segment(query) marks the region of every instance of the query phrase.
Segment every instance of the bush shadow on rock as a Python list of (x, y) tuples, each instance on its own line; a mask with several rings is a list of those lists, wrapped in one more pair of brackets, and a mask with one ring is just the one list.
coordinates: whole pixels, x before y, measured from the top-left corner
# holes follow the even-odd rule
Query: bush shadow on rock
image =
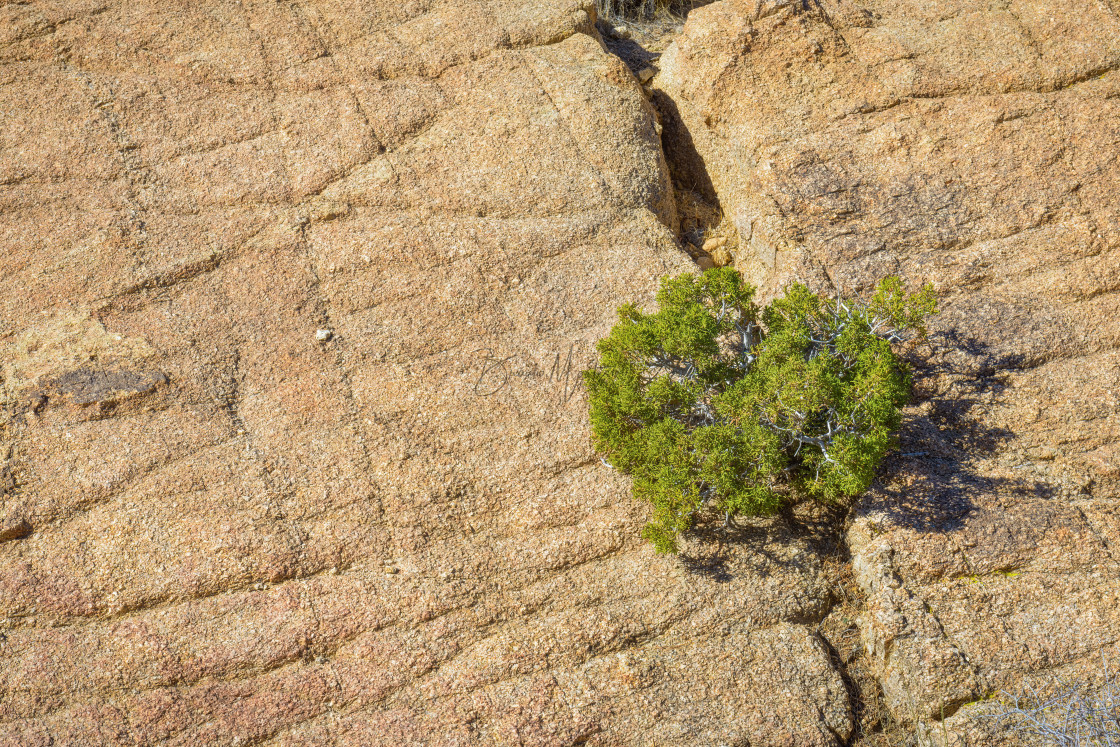
[[(724, 584), (743, 574), (762, 579), (791, 572), (804, 572), (821, 558), (841, 555), (844, 551), (841, 530), (846, 509), (838, 506), (830, 506), (811, 501), (802, 501), (785, 508), (780, 514), (772, 517), (739, 520), (726, 524), (718, 518), (698, 522), (687, 534), (688, 547), (679, 554), (681, 565), (691, 573)], [(798, 552), (802, 547), (809, 552)]]
[[(984, 341), (951, 331), (932, 333), (922, 353), (908, 356), (913, 372), (915, 398), (900, 427), (897, 450), (888, 454), (870, 491), (862, 498), (862, 508), (874, 508), (890, 525), (924, 533), (947, 533), (959, 530), (976, 508), (974, 495), (999, 493), (1044, 498), (1054, 497), (1055, 487), (1039, 481), (1001, 478), (986, 474), (978, 463), (1001, 452), (1017, 436), (1012, 430), (985, 423), (982, 404), (1007, 386), (1006, 371), (1017, 369), (1022, 362), (1006, 355), (997, 355)], [(806, 544), (820, 557), (845, 556), (841, 529), (849, 509), (802, 500), (772, 518), (725, 524), (719, 518), (699, 523), (688, 533), (691, 547), (680, 554), (680, 562), (689, 572), (721, 583), (733, 580), (737, 573), (751, 572), (765, 577), (779, 569), (802, 565), (804, 561), (779, 549), (791, 543)], [(731, 552), (748, 547), (748, 552)]]
[(998, 493), (1045, 498), (1053, 498), (1056, 488), (1040, 481), (995, 477), (979, 464), (1003, 451), (1018, 436), (1012, 429), (987, 423), (984, 408), (1007, 387), (1007, 372), (1018, 369), (1023, 363), (1022, 357), (996, 353), (985, 341), (950, 330), (930, 335), (927, 356), (911, 355), (916, 406), (909, 409), (899, 432), (899, 449), (885, 459), (869, 500), (892, 525), (926, 533), (944, 533), (959, 530), (976, 507), (973, 496)]

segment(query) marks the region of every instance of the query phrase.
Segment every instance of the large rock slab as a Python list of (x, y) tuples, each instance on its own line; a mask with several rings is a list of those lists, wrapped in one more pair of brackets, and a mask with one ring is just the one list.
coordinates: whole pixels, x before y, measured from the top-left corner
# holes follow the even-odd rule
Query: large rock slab
[(0, 398), (0, 744), (670, 744), (837, 745), (852, 731), (847, 692), (813, 626), (827, 611), (832, 581), (810, 536), (774, 523), (699, 565), (656, 556), (636, 538), (645, 511), (591, 451), (579, 375), (622, 301), (651, 302), (659, 275), (692, 267), (676, 242), (674, 201), (653, 112), (630, 72), (595, 37), (591, 6), (580, 2), (145, 3), (94, 0), (4, 5), (0, 10)]
[[(900, 455), (890, 461), (880, 482), (860, 504), (849, 536), (857, 577), (869, 598), (861, 626), (868, 653), (894, 715), (908, 722), (936, 720), (1001, 689), (1015, 690), (1037, 673), (1060, 668), (1068, 677), (1093, 679), (1102, 653), (1115, 652), (1120, 634), (1120, 251), (1120, 18), (1113, 4), (1094, 2), (928, 2), (725, 0), (692, 12), (679, 40), (664, 54), (655, 84), (665, 119), (667, 149), (680, 182), (716, 197), (741, 234), (737, 264), (770, 293), (797, 278), (829, 291), (863, 292), (885, 274), (899, 274), (912, 286), (931, 281), (942, 300), (928, 346), (917, 350), (919, 404), (909, 411)], [(978, 745), (994, 737), (966, 723), (969, 705), (951, 722)]]

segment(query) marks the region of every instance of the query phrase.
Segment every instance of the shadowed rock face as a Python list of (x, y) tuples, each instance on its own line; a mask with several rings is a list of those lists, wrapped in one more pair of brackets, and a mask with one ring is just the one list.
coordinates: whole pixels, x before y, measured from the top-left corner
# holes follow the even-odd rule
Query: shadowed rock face
[(0, 744), (727, 744), (836, 745), (852, 730), (846, 689), (811, 626), (826, 613), (831, 585), (812, 537), (773, 523), (712, 558), (715, 541), (695, 540), (696, 563), (656, 557), (636, 539), (644, 511), (590, 449), (579, 374), (623, 301), (651, 302), (658, 276), (690, 267), (674, 240), (674, 203), (652, 111), (623, 62), (606, 54), (593, 34), (588, 6), (566, 2), (135, 3), (94, 1), (6, 4), (0, 12), (0, 398)]
[(1070, 679), (1093, 679), (1101, 673), (1100, 654), (1115, 658), (1120, 637), (1120, 104), (1120, 16), (1109, 2), (893, 2), (828, 0), (818, 3), (724, 1), (693, 11), (679, 41), (663, 55), (657, 95), (668, 115), (666, 148), (681, 177), (706, 177), (741, 234), (739, 266), (771, 293), (796, 277), (824, 290), (865, 291), (882, 275), (899, 274), (913, 286), (931, 281), (942, 300), (928, 346), (917, 351), (919, 404), (910, 411), (900, 452), (862, 503), (849, 536), (857, 578), (869, 596), (861, 626), (865, 644), (894, 715), (909, 722), (949, 718), (932, 736), (962, 736), (977, 744), (997, 743), (977, 715), (985, 705), (962, 705), (1004, 688), (1014, 690), (1054, 669)]

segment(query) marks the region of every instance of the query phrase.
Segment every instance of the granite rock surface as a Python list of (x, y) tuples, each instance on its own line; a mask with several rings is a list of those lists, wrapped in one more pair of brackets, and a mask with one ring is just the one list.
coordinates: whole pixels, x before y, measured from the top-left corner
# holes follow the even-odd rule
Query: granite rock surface
[(839, 745), (853, 729), (848, 691), (815, 627), (832, 599), (832, 574), (813, 534), (778, 521), (753, 527), (749, 540), (724, 548), (698, 537), (688, 559), (658, 557), (637, 538), (645, 510), (591, 450), (579, 374), (624, 301), (651, 303), (659, 276), (693, 268), (677, 241), (675, 204), (654, 110), (626, 65), (603, 49), (589, 5), (578, 0), (458, 2), (142, 2), (37, 0), (0, 6), (0, 719), (0, 744), (704, 745)]
[(868, 599), (859, 623), (865, 648), (894, 717), (956, 744), (996, 744), (982, 700), (1003, 690), (1018, 692), (1057, 673), (1067, 681), (1097, 681), (1120, 648), (1120, 165), (1120, 14), (1111, 2), (929, 2), (726, 0), (693, 11), (679, 39), (663, 54), (654, 87), (666, 131), (665, 147), (679, 183), (718, 202), (739, 232), (736, 264), (769, 294), (796, 279), (828, 292), (865, 293), (882, 275), (899, 274), (912, 288), (931, 282), (942, 300), (927, 343), (913, 351), (918, 401), (908, 412), (900, 449), (858, 508), (848, 535), (856, 578)]

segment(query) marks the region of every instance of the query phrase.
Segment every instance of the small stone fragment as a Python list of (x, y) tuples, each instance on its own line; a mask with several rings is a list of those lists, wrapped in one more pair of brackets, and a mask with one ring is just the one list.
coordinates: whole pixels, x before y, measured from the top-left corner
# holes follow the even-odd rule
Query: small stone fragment
[(31, 534), (33, 528), (25, 518), (21, 520), (9, 523), (0, 523), (0, 542), (21, 539)]
[(705, 252), (711, 253), (716, 249), (724, 246), (727, 241), (725, 237), (713, 237), (704, 241), (702, 248)]
[(316, 340), (322, 342), (329, 341), (333, 336), (333, 331), (329, 329), (318, 329), (315, 334)]
[(638, 72), (638, 79), (643, 84), (649, 83), (655, 76), (657, 71), (651, 67), (645, 67)]
[(729, 250), (723, 247), (717, 247), (709, 253), (716, 267), (724, 267), (732, 264), (733, 258)]

